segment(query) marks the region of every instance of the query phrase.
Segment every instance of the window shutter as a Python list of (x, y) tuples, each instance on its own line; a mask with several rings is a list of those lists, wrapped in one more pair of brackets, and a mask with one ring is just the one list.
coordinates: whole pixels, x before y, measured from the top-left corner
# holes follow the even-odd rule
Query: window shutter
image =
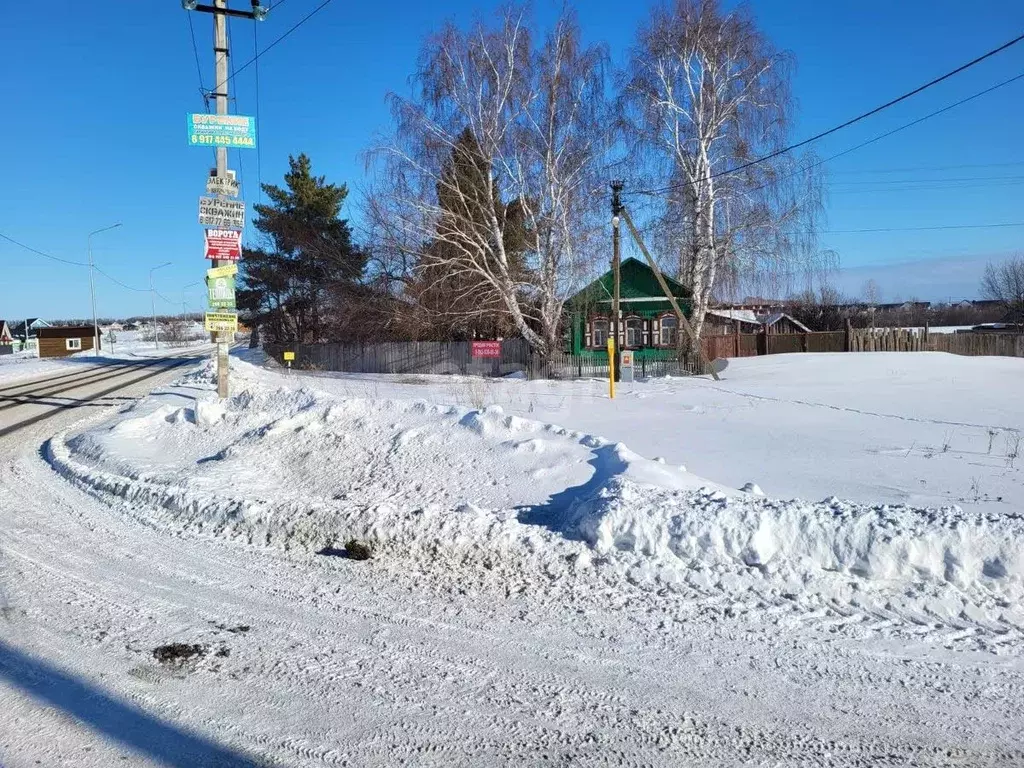
[(642, 334), (642, 346), (650, 346), (650, 328), (652, 321), (648, 319), (641, 320)]

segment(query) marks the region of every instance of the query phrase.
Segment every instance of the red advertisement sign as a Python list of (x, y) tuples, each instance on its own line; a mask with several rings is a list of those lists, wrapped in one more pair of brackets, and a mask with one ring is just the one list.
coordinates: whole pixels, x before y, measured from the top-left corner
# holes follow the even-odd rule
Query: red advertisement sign
[(473, 358), (501, 358), (501, 341), (473, 341), (471, 344), (471, 353)]
[(234, 230), (205, 229), (205, 255), (207, 259), (216, 260), (239, 260), (241, 256), (241, 242), (242, 232)]

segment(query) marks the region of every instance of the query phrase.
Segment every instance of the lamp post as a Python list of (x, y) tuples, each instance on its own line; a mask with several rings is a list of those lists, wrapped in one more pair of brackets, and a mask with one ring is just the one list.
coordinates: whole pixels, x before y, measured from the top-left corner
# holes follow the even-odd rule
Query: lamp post
[(202, 281), (197, 281), (183, 286), (182, 291), (182, 319), (184, 322), (187, 318), (185, 317), (186, 313), (186, 301), (185, 296), (188, 289), (197, 286), (204, 284)]
[[(94, 284), (94, 267), (91, 248), (91, 239), (94, 235), (123, 226), (119, 221), (118, 223), (90, 232), (87, 238), (87, 246), (88, 260), (90, 272), (90, 284), (91, 306), (94, 324), (94, 356), (99, 356), (99, 340), (98, 325)], [(27, 328), (26, 330), (26, 339), (27, 337)]]
[(171, 265), (171, 262), (166, 262), (152, 268), (149, 272), (149, 278), (151, 298), (151, 306), (154, 332), (155, 336), (155, 349), (158, 349), (159, 345), (159, 333), (156, 320), (155, 303), (155, 293), (153, 283), (153, 273), (159, 269)]

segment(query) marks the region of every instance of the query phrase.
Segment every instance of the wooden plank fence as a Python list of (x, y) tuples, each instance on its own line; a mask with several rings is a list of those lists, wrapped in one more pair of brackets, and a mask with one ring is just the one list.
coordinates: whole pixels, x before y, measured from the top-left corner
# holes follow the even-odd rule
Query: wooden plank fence
[(1024, 357), (1024, 333), (965, 332), (948, 334), (930, 333), (926, 330), (877, 328), (873, 329), (855, 329), (850, 332), (850, 351), (858, 352), (911, 351), (935, 351), (967, 356), (1001, 356)]
[(501, 376), (516, 372), (527, 372), (532, 361), (528, 343), (522, 339), (508, 339), (501, 342), (501, 356), (497, 358), (472, 358), (470, 342), (395, 342), (368, 344), (335, 343), (286, 345), (264, 345), (265, 352), (283, 364), (283, 353), (286, 349), (295, 353), (294, 367), (304, 369), (377, 374), (453, 374)]
[[(501, 342), (501, 357), (492, 359), (472, 358), (470, 342), (396, 342), (372, 344), (347, 344), (339, 343), (286, 345), (264, 345), (265, 352), (283, 364), (283, 353), (286, 349), (295, 353), (294, 368), (372, 374), (449, 374), (499, 376), (521, 373), (533, 378), (606, 378), (608, 374), (607, 356), (601, 353), (586, 355), (554, 354), (545, 362), (532, 352), (524, 339), (509, 339)], [(981, 333), (929, 334), (927, 330), (878, 328), (794, 334), (734, 334), (706, 336), (702, 341), (707, 359), (744, 357), (768, 354), (834, 352), (886, 352), (938, 351), (961, 355), (1024, 356), (1024, 333)], [(636, 355), (634, 374), (639, 377), (697, 374), (696, 364), (665, 349), (655, 357)]]

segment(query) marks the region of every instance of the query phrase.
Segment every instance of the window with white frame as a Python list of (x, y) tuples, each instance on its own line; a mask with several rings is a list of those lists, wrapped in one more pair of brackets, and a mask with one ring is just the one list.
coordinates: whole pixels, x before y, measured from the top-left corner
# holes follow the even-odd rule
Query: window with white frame
[(602, 347), (606, 346), (609, 335), (609, 321), (605, 319), (597, 319), (592, 322), (592, 346), (597, 347)]
[(66, 338), (66, 349), (69, 351), (80, 351), (82, 348), (82, 340), (79, 338)]
[(639, 318), (628, 318), (625, 322), (625, 347), (638, 347), (642, 345), (642, 339), (643, 321)]
[(660, 319), (660, 344), (663, 346), (673, 346), (676, 340), (677, 326), (677, 318), (672, 315), (664, 316)]

